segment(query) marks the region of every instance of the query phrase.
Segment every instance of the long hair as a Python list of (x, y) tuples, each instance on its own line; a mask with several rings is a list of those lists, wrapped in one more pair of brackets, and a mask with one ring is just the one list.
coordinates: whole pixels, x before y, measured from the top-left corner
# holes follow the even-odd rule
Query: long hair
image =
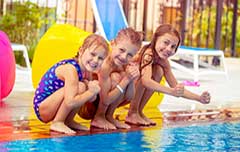
[[(175, 36), (179, 39), (177, 46), (175, 50), (175, 52), (176, 52), (180, 44), (181, 38), (179, 32), (169, 24), (163, 24), (158, 27), (153, 35), (153, 37), (150, 43), (144, 46), (140, 51), (140, 65), (139, 63), (140, 74), (140, 76), (143, 68), (144, 68), (153, 62), (154, 58), (157, 54), (155, 48), (156, 42), (158, 38), (158, 37), (162, 36), (167, 33)], [(148, 62), (143, 65), (142, 66), (142, 62), (143, 60), (145, 55), (149, 55), (151, 58)], [(152, 51), (152, 55), (148, 54), (144, 54), (149, 47)]]

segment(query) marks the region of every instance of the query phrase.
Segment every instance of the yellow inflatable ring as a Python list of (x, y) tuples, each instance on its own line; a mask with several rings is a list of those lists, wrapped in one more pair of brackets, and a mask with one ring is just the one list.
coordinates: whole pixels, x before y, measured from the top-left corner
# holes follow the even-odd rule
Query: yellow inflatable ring
[(46, 32), (40, 40), (36, 48), (33, 59), (32, 66), (32, 77), (33, 87), (36, 88), (41, 78), (44, 74), (49, 68), (60, 60), (74, 57), (76, 55), (79, 48), (82, 44), (84, 40), (87, 36), (91, 34), (78, 28), (71, 25), (65, 24), (55, 24)]

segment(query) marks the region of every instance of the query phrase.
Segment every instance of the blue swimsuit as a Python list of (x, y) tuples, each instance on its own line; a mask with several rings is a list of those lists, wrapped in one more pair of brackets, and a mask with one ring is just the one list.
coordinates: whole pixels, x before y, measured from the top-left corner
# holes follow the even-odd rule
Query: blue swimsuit
[(34, 101), (33, 99), (34, 109), (36, 114), (38, 118), (38, 119), (42, 121), (39, 111), (39, 104), (49, 96), (59, 89), (63, 87), (64, 85), (64, 81), (60, 80), (56, 75), (55, 73), (55, 69), (59, 66), (65, 64), (70, 64), (74, 65), (76, 69), (78, 74), (79, 80), (80, 82), (82, 79), (82, 73), (79, 64), (73, 59), (69, 59), (67, 60), (63, 60), (59, 62), (54, 65), (45, 73), (40, 82), (35, 92)]

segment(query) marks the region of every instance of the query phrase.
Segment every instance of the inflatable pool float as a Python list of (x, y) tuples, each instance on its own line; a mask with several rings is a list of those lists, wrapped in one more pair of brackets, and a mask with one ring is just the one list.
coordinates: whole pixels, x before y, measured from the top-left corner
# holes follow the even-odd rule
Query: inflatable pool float
[(4, 32), (0, 31), (0, 101), (2, 101), (2, 99), (8, 96), (12, 90), (15, 82), (16, 66), (14, 54), (12, 49), (11, 46), (10, 39), (9, 41), (8, 37)]
[(35, 89), (40, 81), (40, 80), (43, 75), (49, 68), (60, 60), (74, 57), (77, 53), (79, 48), (82, 44), (84, 40), (90, 33), (68, 24), (56, 24), (51, 27), (48, 30), (43, 36), (40, 40), (35, 50), (32, 65), (32, 78), (33, 86)]

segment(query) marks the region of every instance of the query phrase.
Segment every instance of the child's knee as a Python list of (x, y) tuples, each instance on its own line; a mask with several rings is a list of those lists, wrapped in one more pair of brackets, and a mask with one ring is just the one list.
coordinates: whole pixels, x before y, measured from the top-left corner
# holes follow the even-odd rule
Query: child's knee
[(161, 68), (163, 67), (157, 66), (154, 68), (153, 76), (155, 81), (160, 82), (164, 73), (163, 69)]
[(80, 81), (79, 85), (78, 89), (79, 87), (79, 92), (78, 90), (79, 94), (81, 94), (87, 90), (87, 88), (86, 84), (85, 84), (81, 82)]

